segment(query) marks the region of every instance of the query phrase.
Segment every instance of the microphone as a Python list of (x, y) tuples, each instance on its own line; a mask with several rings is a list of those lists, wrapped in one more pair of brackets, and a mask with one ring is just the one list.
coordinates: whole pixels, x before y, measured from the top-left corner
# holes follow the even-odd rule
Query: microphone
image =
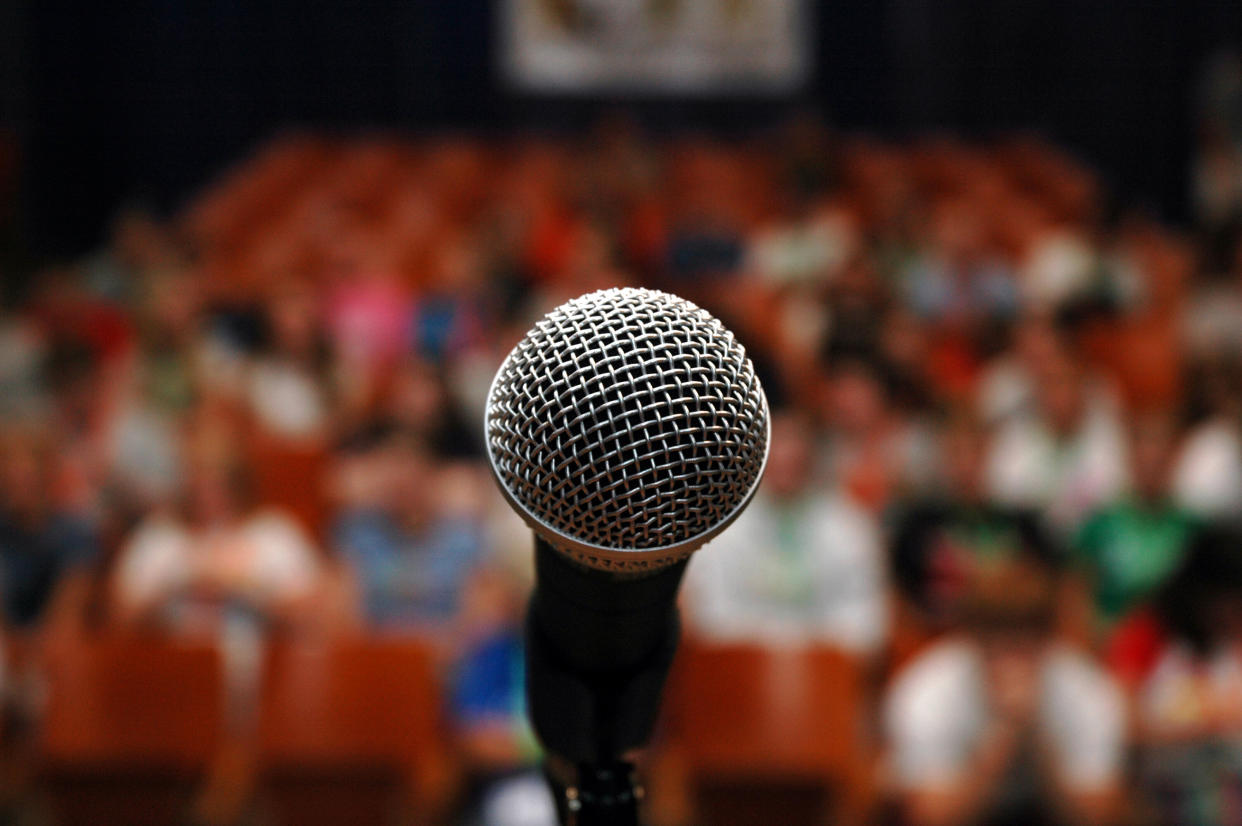
[(767, 457), (770, 435), (767, 400), (746, 351), (720, 321), (687, 300), (656, 290), (621, 288), (590, 293), (559, 306), (537, 323), (508, 355), (493, 380), (485, 409), (485, 439), (489, 461), (503, 496), (532, 529), (536, 540), (536, 583), (527, 616), (528, 707), (534, 730), (548, 752), (578, 767), (602, 767), (612, 789), (626, 753), (648, 741), (679, 634), (675, 597), (689, 556), (741, 514), (756, 492)]

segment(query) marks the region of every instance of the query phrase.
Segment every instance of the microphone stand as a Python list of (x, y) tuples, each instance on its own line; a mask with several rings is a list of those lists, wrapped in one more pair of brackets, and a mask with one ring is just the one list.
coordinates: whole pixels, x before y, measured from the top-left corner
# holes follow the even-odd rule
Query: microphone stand
[[(644, 790), (637, 778), (634, 765), (626, 760), (610, 764), (587, 764), (575, 766), (559, 766), (560, 760), (550, 756), (545, 765), (545, 774), (555, 798), (558, 821), (562, 826), (639, 826), (639, 806), (644, 796)], [(574, 779), (565, 781), (566, 774)]]
[(526, 634), (528, 708), (533, 729), (549, 754), (544, 769), (556, 799), (561, 826), (637, 826), (644, 791), (629, 755), (648, 743), (658, 715), (660, 698), (681, 631), (675, 598), (686, 566), (685, 560), (649, 573), (625, 576), (590, 569), (570, 559), (536, 537), (536, 585), (528, 611)]

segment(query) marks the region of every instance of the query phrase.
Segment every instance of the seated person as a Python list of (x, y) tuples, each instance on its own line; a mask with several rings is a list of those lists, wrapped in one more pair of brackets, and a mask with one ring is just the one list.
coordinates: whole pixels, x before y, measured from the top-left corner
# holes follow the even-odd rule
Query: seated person
[[(340, 477), (345, 504), (336, 526), (336, 540), (353, 567), (369, 627), (382, 633), (423, 633), (436, 644), (449, 690), (449, 711), (466, 779), (458, 821), (469, 826), (499, 826), (552, 823), (555, 816), (547, 789), (535, 770), (539, 750), (525, 718), (525, 678), (522, 626), (527, 580), (488, 545), (479, 493), (484, 483), (476, 466), (438, 462), (420, 442), (382, 424), (359, 433), (344, 446)], [(525, 547), (522, 559), (529, 562), (530, 550)], [(529, 544), (529, 530), (518, 528)]]
[(537, 767), (540, 751), (526, 717), (524, 652), (522, 630), (525, 595), (519, 579), (498, 565), (477, 568), (466, 585), (462, 606), (463, 616), (461, 654), (452, 668), (450, 710), (467, 775), (461, 822), (464, 826), (549, 826), (556, 820), (553, 800)]
[(478, 484), (459, 484), (462, 470), (438, 462), (421, 443), (394, 430), (380, 426), (345, 445), (342, 472), (350, 488), (334, 525), (333, 540), (351, 566), (359, 588), (366, 621), (374, 629), (390, 631), (451, 631), (458, 622), (466, 581), (481, 561), (486, 542), (481, 508), (471, 501), (461, 490)]
[(318, 440), (329, 426), (329, 407), (325, 390), (329, 385), (330, 354), (325, 336), (319, 325), (317, 297), (313, 290), (293, 281), (274, 285), (264, 308), (266, 316), (266, 344), (250, 367), (246, 388), (248, 406), (260, 433), (269, 439), (293, 443)]
[(50, 447), (40, 434), (10, 430), (0, 447), (0, 605), (5, 625), (10, 628), (26, 628), (41, 622), (57, 587), (73, 572), (85, 568), (96, 556), (98, 541), (94, 524), (82, 515), (57, 505), (53, 500)]
[(869, 514), (844, 497), (814, 483), (811, 463), (814, 442), (809, 425), (797, 416), (779, 413), (773, 416), (771, 449), (763, 483), (754, 500), (735, 522), (690, 562), (686, 582), (686, 618), (690, 631), (711, 639), (828, 643), (859, 654), (874, 654), (888, 637), (887, 595), (878, 530)]
[(891, 543), (892, 574), (903, 609), (909, 613), (922, 634), (933, 636), (953, 626), (960, 601), (977, 568), (1029, 557), (1054, 567), (1059, 561), (1057, 550), (1035, 512), (999, 505), (987, 499), (985, 461), (989, 445), (985, 426), (968, 412), (952, 414), (942, 427), (939, 439), (944, 475), (941, 494), (900, 505), (895, 512)]
[(142, 522), (122, 548), (111, 578), (112, 614), (121, 625), (153, 626), (177, 633), (215, 635), (236, 620), (299, 628), (322, 622), (327, 571), (310, 540), (294, 519), (276, 510), (257, 508), (249, 499), (248, 471), (236, 458), (200, 459), (191, 468), (180, 513), (155, 512)]
[(1131, 458), (1132, 494), (1093, 513), (1080, 531), (1073, 547), (1073, 561), (1076, 575), (1070, 580), (1070, 620), (1082, 636), (1104, 641), (1120, 618), (1149, 597), (1178, 568), (1194, 529), (1191, 514), (1175, 503), (1170, 495), (1170, 476), (1177, 445), (1176, 425), (1167, 415), (1149, 414), (1138, 418), (1131, 427)]
[(1070, 540), (1093, 510), (1117, 499), (1127, 487), (1126, 441), (1116, 405), (1109, 396), (1099, 393), (1074, 352), (1065, 352), (1052, 359), (1037, 378), (1033, 408), (1004, 422), (993, 441), (987, 461), (987, 487), (992, 498), (1009, 505), (1038, 509), (1060, 540)]
[(1012, 560), (976, 572), (962, 604), (962, 632), (933, 645), (898, 674), (884, 702), (884, 723), (895, 795), (905, 823), (916, 825), (1102, 823), (1114, 822), (1123, 767), (1126, 720), (1123, 695), (1102, 670), (1074, 651), (1054, 642), (1055, 579), (1049, 568), (1031, 560)]
[(1202, 826), (1239, 822), (1242, 781), (1242, 555), (1242, 538), (1236, 529), (1209, 527), (1197, 532), (1180, 567), (1150, 606), (1136, 612), (1119, 626), (1109, 655), (1115, 671), (1133, 695), (1140, 778), (1151, 823)]

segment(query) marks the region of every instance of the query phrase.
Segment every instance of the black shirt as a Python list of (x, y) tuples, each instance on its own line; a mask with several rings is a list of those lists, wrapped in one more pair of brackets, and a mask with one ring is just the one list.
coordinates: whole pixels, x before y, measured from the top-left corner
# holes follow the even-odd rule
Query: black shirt
[(1062, 557), (1035, 512), (990, 504), (971, 504), (946, 500), (930, 500), (912, 503), (897, 510), (893, 523), (890, 558), (893, 580), (901, 594), (935, 625), (947, 624), (962, 596), (974, 566), (982, 562), (1028, 556), (1054, 567), (1061, 565)]

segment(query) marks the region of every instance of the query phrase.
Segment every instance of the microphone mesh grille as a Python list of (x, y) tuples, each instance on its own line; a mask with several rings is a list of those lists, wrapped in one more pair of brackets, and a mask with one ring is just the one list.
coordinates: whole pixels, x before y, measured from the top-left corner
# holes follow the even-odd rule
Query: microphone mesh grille
[(504, 492), (545, 540), (592, 566), (615, 570), (650, 568), (681, 559), (731, 521), (754, 493), (765, 461), (768, 443), (768, 412), (763, 392), (744, 349), (718, 320), (688, 301), (662, 292), (627, 288), (598, 291), (570, 301), (545, 316), (510, 353), (493, 382), (486, 411), (486, 439), (492, 466)]

